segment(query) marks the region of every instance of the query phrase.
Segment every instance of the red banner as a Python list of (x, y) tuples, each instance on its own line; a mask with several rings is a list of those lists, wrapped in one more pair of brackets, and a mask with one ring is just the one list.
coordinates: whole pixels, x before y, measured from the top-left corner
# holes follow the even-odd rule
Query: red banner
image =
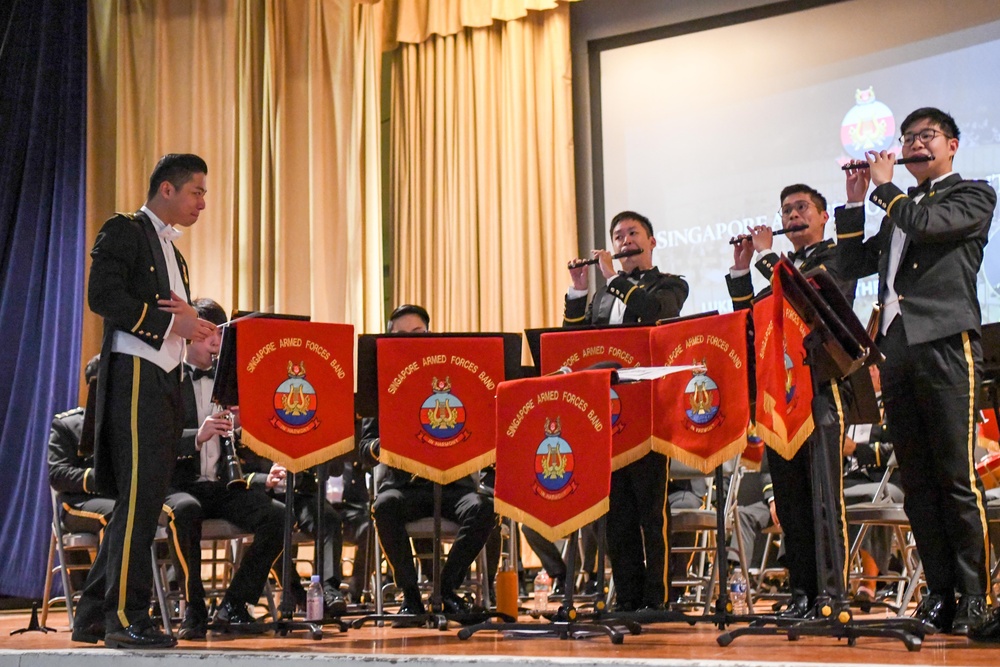
[(747, 433), (747, 445), (741, 454), (741, 464), (749, 470), (756, 471), (760, 470), (764, 454), (765, 445), (762, 439), (757, 435), (756, 426), (751, 423)]
[[(575, 371), (581, 370), (599, 362), (609, 361), (618, 363), (626, 368), (650, 365), (649, 335), (652, 327), (623, 327), (618, 329), (553, 332), (541, 335), (541, 372), (545, 375), (565, 366)], [(652, 422), (651, 410), (652, 382), (637, 382), (611, 386), (612, 414), (612, 470), (616, 470), (639, 459), (650, 451)]]
[(653, 450), (663, 453), (705, 473), (743, 451), (747, 444), (747, 429), (750, 417), (748, 383), (746, 331), (748, 313), (743, 310), (729, 314), (694, 319), (656, 327), (650, 335), (652, 364), (665, 366), (702, 365), (697, 370), (672, 374), (654, 381)]
[(993, 452), (1000, 451), (1000, 432), (993, 409), (986, 409), (980, 411), (981, 422), (979, 424), (979, 445), (983, 448)]
[(242, 441), (258, 454), (279, 463), (291, 472), (298, 472), (354, 450), (354, 331), (351, 325), (318, 323), (273, 319), (263, 316), (238, 322), (237, 377), (241, 405)]
[(610, 483), (611, 425), (610, 370), (598, 370), (505, 382), (499, 386), (497, 401), (497, 447), (495, 501), (495, 512), (520, 521), (551, 541), (559, 539), (598, 518), (607, 512)]
[(377, 340), (380, 444), (380, 462), (441, 484), (446, 484), (481, 469), (494, 461), (496, 437), (495, 387), (504, 379), (503, 339), (499, 337), (451, 337), (402, 338), (386, 337)]
[(787, 459), (791, 459), (812, 432), (814, 427), (811, 406), (813, 396), (810, 371), (804, 363), (805, 355), (803, 340), (809, 332), (808, 327), (790, 305), (784, 300), (776, 272), (772, 283), (773, 293), (755, 304), (753, 310), (755, 341), (757, 393), (756, 408), (757, 433), (765, 443)]

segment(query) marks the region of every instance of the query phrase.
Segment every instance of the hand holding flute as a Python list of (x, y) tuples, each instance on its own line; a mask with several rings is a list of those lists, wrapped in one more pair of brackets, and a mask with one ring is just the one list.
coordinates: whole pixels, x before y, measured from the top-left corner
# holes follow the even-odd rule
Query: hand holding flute
[(616, 273), (612, 261), (616, 259), (622, 259), (639, 255), (645, 252), (640, 248), (630, 248), (613, 255), (610, 251), (603, 249), (596, 249), (591, 251), (592, 257), (588, 259), (576, 259), (568, 263), (567, 267), (571, 273), (574, 289), (587, 289), (588, 279), (586, 268), (591, 265), (597, 265), (606, 279), (613, 277)]
[(767, 226), (758, 226), (750, 230), (750, 234), (743, 234), (732, 237), (729, 242), (732, 245), (738, 245), (745, 241), (750, 240), (756, 241), (757, 237), (765, 237), (766, 249), (770, 249), (770, 241), (772, 236), (777, 235), (781, 235), (805, 230), (809, 226), (805, 224), (799, 224), (797, 225), (790, 225), (789, 227), (775, 230)]

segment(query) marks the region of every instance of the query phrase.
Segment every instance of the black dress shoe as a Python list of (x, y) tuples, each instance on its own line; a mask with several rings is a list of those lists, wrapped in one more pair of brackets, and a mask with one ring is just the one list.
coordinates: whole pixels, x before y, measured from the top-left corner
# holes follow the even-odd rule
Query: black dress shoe
[(189, 603), (185, 612), (184, 618), (178, 633), (178, 638), (182, 640), (198, 640), (206, 638), (207, 634), (207, 628), (208, 614), (203, 601), (200, 605)]
[(956, 612), (954, 597), (950, 595), (930, 594), (924, 598), (918, 606), (913, 617), (934, 627), (940, 632), (950, 632), (952, 627)]
[(419, 590), (404, 590), (404, 599), (398, 613), (402, 615), (419, 615), (427, 613), (422, 602)]
[(624, 602), (616, 602), (612, 607), (612, 612), (621, 613), (626, 613), (635, 612), (641, 606), (633, 602), (622, 601)]
[(215, 614), (215, 623), (226, 629), (234, 630), (238, 632), (244, 632), (263, 633), (263, 629), (259, 625), (247, 608), (246, 604), (242, 602), (234, 602), (230, 600), (223, 600)]
[(339, 617), (343, 615), (347, 612), (347, 605), (344, 596), (338, 589), (327, 585), (324, 589), (324, 613), (326, 617)]
[(1000, 643), (1000, 609), (994, 609), (987, 614), (984, 621), (976, 627), (969, 627), (967, 635), (970, 639), (979, 642)]
[(82, 624), (75, 622), (71, 638), (75, 642), (80, 642), (94, 644), (104, 640), (106, 633), (104, 623), (95, 623), (84, 626)]
[(984, 595), (963, 595), (959, 600), (952, 626), (951, 633), (955, 635), (967, 635), (974, 629), (986, 623), (989, 615)]
[(104, 638), (105, 644), (108, 648), (125, 648), (146, 649), (169, 648), (176, 645), (177, 640), (157, 630), (149, 621), (133, 623), (127, 627), (107, 633)]
[(789, 619), (805, 619), (809, 617), (812, 610), (812, 606), (807, 595), (803, 594), (794, 594), (786, 608), (777, 614), (778, 617)]
[(453, 591), (448, 591), (441, 594), (442, 603), (445, 614), (463, 615), (471, 613), (472, 609), (471, 605), (464, 599), (459, 596)]

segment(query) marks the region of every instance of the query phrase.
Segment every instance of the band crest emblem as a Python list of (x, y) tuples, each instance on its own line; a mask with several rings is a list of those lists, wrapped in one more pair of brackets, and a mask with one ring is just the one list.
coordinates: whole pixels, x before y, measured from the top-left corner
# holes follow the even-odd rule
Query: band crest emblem
[(706, 362), (704, 358), (700, 363), (694, 362), (698, 367), (692, 370), (692, 377), (685, 388), (686, 405), (685, 414), (688, 420), (687, 429), (701, 433), (707, 432), (721, 425), (724, 419), (720, 412), (720, 389), (715, 381), (709, 376)]
[(572, 449), (567, 441), (561, 437), (561, 418), (557, 417), (554, 421), (547, 417), (545, 421), (544, 432), (545, 436), (536, 450), (535, 457), (535, 469), (534, 492), (546, 500), (559, 500), (573, 493), (579, 484), (573, 479), (575, 459)]
[(439, 447), (449, 447), (465, 440), (471, 435), (465, 428), (466, 422), (466, 410), (463, 403), (452, 391), (450, 376), (443, 379), (434, 376), (431, 383), (432, 394), (423, 401), (420, 408), (420, 420), (422, 432), (417, 434), (421, 441)]
[(298, 435), (317, 428), (321, 421), (315, 418), (318, 405), (318, 396), (314, 388), (306, 379), (306, 370), (304, 360), (297, 363), (289, 360), (287, 364), (287, 377), (279, 385), (273, 394), (273, 406), (276, 416), (269, 420), (272, 426), (292, 435)]

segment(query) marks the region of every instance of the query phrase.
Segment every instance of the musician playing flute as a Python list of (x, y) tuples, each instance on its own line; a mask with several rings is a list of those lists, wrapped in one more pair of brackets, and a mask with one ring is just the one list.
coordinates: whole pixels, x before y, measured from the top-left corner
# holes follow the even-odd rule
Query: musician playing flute
[[(607, 544), (616, 588), (616, 610), (662, 609), (666, 603), (669, 584), (667, 561), (670, 511), (667, 502), (668, 458), (660, 453), (651, 452), (640, 459), (612, 473), (607, 524)], [(588, 303), (588, 267), (573, 268), (580, 260), (571, 263), (572, 286), (567, 293), (563, 325), (642, 323), (652, 325), (658, 320), (678, 316), (689, 291), (687, 282), (680, 276), (661, 272), (653, 264), (652, 252), (657, 244), (649, 218), (626, 210), (613, 218), (609, 227), (614, 254), (637, 250), (642, 252), (620, 259), (622, 270), (617, 272), (612, 265), (612, 253), (607, 250), (592, 250), (592, 257), (598, 260), (597, 266), (607, 282)]]
[[(984, 628), (990, 579), (984, 497), (973, 456), (976, 433), (974, 417), (982, 364), (980, 307), (977, 295), (977, 278), (996, 205), (997, 192), (985, 181), (966, 180), (953, 170), (953, 160), (959, 145), (959, 130), (953, 117), (937, 108), (921, 108), (908, 115), (901, 125), (902, 157), (933, 156), (931, 161), (906, 164), (920, 185), (905, 192), (893, 183), (895, 156), (885, 151), (868, 153), (865, 168), (847, 171), (847, 204), (835, 212), (846, 268), (858, 278), (877, 272), (882, 310), (877, 342), (886, 359), (881, 368), (884, 405), (900, 469), (905, 508), (924, 567), (928, 590), (915, 615), (945, 632), (1000, 642), (1000, 623), (995, 616)], [(865, 199), (870, 181), (875, 187), (867, 199), (885, 212), (878, 234), (864, 240)]]
[[(820, 582), (818, 575), (811, 475), (810, 448), (818, 446), (818, 434), (814, 432), (789, 461), (768, 446), (765, 461), (773, 486), (773, 510), (783, 531), (791, 591), (789, 605), (780, 615), (790, 618), (805, 618), (812, 612), (820, 597), (830, 598), (846, 588), (847, 545), (845, 540), (842, 489), (835, 499), (839, 530), (831, 537), (831, 580)], [(803, 184), (785, 187), (780, 194), (780, 211), (782, 224), (786, 232), (794, 250), (787, 256), (800, 271), (825, 270), (838, 281), (848, 301), (853, 302), (856, 284), (855, 280), (844, 280), (839, 269), (838, 246), (833, 240), (824, 238), (826, 224), (829, 219), (826, 199), (815, 189)], [(760, 257), (755, 265), (760, 274), (769, 281), (779, 256), (773, 251), (773, 232), (769, 226), (761, 225), (749, 229), (748, 234), (735, 239), (734, 264), (726, 278), (734, 309), (749, 308), (754, 297), (750, 273), (750, 264), (756, 250)], [(845, 433), (840, 382), (829, 382), (821, 386), (828, 409), (824, 415), (814, 415), (818, 428), (825, 428), (828, 447), (826, 461), (838, 483), (843, 473), (842, 445)]]
[[(183, 590), (188, 604), (178, 637), (183, 640), (204, 639), (207, 631), (208, 616), (201, 574), (201, 540), (203, 520), (216, 518), (228, 521), (242, 530), (253, 534), (253, 541), (246, 550), (215, 616), (215, 623), (243, 630), (255, 621), (246, 605), (256, 603), (261, 595), (272, 565), (283, 548), (284, 505), (271, 497), (258, 485), (230, 485), (221, 438), (231, 434), (239, 422), (229, 417), (239, 409), (229, 405), (220, 410), (211, 401), (215, 371), (213, 363), (221, 345), (221, 330), (217, 327), (206, 340), (193, 342), (187, 346), (185, 374), (181, 386), (184, 415), (184, 431), (176, 449), (178, 456), (167, 499), (168, 531), (181, 565)], [(226, 312), (213, 299), (201, 298), (192, 303), (199, 317), (215, 325), (227, 322)]]

